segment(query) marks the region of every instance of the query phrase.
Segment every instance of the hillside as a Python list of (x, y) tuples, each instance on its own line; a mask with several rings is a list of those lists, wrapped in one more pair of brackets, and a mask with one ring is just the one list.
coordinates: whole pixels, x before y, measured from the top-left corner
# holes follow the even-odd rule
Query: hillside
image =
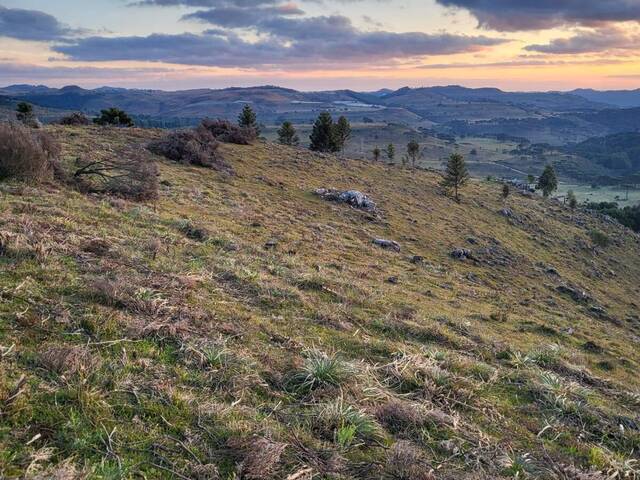
[[(473, 181), (464, 191), (461, 205), (442, 195), (439, 174), (344, 159), (266, 143), (249, 146), (224, 145), (220, 148), (235, 175), (174, 163), (143, 153), (160, 166), (160, 199), (146, 204), (105, 196), (84, 194), (55, 182), (35, 186), (0, 181), (0, 434), (0, 478), (389, 479), (485, 479), (518, 478), (581, 479), (634, 478), (639, 474), (640, 422), (640, 237), (612, 222), (544, 200), (513, 193), (504, 205), (499, 184)], [(47, 127), (63, 146), (62, 159), (93, 158), (142, 145), (164, 134), (157, 130)], [(361, 190), (378, 203), (379, 216), (322, 199), (312, 192), (321, 187)], [(372, 244), (378, 237), (399, 242), (399, 253)], [(450, 255), (459, 248), (471, 250), (462, 261)]]

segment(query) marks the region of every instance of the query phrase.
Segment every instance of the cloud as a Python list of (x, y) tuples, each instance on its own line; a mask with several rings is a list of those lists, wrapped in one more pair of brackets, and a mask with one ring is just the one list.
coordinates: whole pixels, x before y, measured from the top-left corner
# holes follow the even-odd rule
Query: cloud
[(538, 66), (553, 66), (576, 65), (612, 65), (626, 63), (622, 60), (611, 59), (577, 60), (537, 60), (533, 59), (529, 60), (516, 60), (499, 62), (477, 63), (457, 63), (435, 64), (430, 64), (419, 66), (420, 69), (440, 70), (449, 69), (465, 69), (488, 68), (512, 68)]
[(555, 39), (546, 44), (535, 44), (526, 46), (525, 50), (534, 52), (538, 52), (548, 54), (571, 54), (594, 53), (615, 50), (622, 50), (637, 49), (640, 42), (640, 36), (631, 34), (616, 28), (602, 28), (596, 30), (586, 31), (582, 31), (572, 37)]
[[(132, 60), (208, 66), (231, 67), (296, 66), (306, 69), (340, 67), (358, 64), (372, 65), (391, 61), (398, 58), (417, 57), (473, 52), (503, 43), (507, 40), (486, 37), (446, 34), (427, 34), (419, 32), (398, 33), (383, 31), (363, 31), (356, 28), (347, 17), (336, 15), (304, 18), (290, 18), (281, 16), (265, 17), (253, 25), (261, 35), (257, 41), (249, 42), (231, 31), (218, 28), (211, 29), (199, 34), (154, 34), (147, 36), (109, 37), (95, 36), (77, 39), (72, 43), (56, 45), (52, 49), (76, 61), (103, 61)], [(237, 26), (241, 21), (233, 16), (215, 20), (224, 27)]]
[(230, 6), (222, 7), (199, 11), (182, 16), (182, 20), (196, 20), (228, 28), (244, 28), (256, 26), (266, 19), (280, 16), (301, 15), (305, 13), (293, 4), (285, 4), (285, 5), (249, 8), (244, 7)]
[(279, 0), (142, 0), (140, 1), (130, 3), (129, 6), (143, 7), (148, 6), (171, 7), (175, 6), (192, 7), (206, 7), (215, 8), (232, 6), (241, 7), (253, 7), (265, 5), (271, 5), (279, 2)]
[(77, 32), (63, 25), (53, 16), (37, 10), (12, 9), (0, 6), (0, 37), (4, 36), (21, 40), (46, 41), (59, 40), (67, 36)]
[(537, 30), (569, 25), (595, 26), (611, 22), (640, 21), (640, 2), (636, 0), (436, 0), (436, 2), (446, 7), (458, 8), (466, 10), (476, 17), (480, 26), (501, 31)]

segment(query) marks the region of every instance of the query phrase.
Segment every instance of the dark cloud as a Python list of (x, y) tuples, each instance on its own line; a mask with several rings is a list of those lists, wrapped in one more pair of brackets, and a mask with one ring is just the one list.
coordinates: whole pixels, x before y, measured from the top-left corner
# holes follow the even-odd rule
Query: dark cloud
[(131, 6), (149, 6), (170, 7), (174, 6), (195, 7), (209, 7), (214, 8), (234, 6), (237, 7), (252, 7), (266, 5), (272, 5), (280, 2), (277, 0), (141, 0), (128, 4)]
[(150, 61), (192, 65), (231, 67), (297, 66), (301, 68), (320, 68), (343, 67), (348, 64), (377, 64), (400, 58), (450, 54), (474, 51), (505, 42), (503, 40), (480, 36), (469, 36), (442, 34), (375, 32), (366, 32), (356, 29), (346, 17), (335, 16), (296, 19), (274, 18), (266, 21), (262, 31), (270, 33), (256, 42), (249, 42), (226, 30), (212, 29), (200, 34), (183, 33), (178, 35), (156, 34), (145, 36), (115, 37), (91, 37), (79, 39), (71, 44), (58, 45), (52, 48), (75, 61), (106, 61), (127, 60)]
[(565, 38), (555, 39), (546, 44), (537, 44), (525, 46), (525, 50), (535, 52), (550, 54), (572, 54), (593, 53), (617, 50), (636, 49), (640, 42), (640, 36), (636, 35), (634, 36), (615, 28), (604, 28), (590, 31), (583, 31), (569, 38)]
[(478, 19), (479, 24), (483, 27), (503, 31), (534, 30), (546, 29), (566, 25), (577, 25), (594, 26), (609, 22), (632, 21), (640, 21), (640, 1), (636, 0), (435, 0), (440, 4), (447, 7), (454, 7), (467, 10)]
[(20, 9), (12, 9), (0, 6), (0, 37), (4, 36), (21, 40), (47, 41), (58, 40), (75, 32), (70, 29), (59, 22), (55, 17), (40, 11)]

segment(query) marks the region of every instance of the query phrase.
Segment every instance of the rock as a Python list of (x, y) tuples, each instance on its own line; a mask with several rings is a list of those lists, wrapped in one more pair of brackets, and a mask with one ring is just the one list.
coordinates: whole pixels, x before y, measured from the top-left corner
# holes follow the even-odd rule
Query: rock
[(267, 241), (264, 246), (267, 249), (273, 249), (278, 245), (278, 241), (275, 239), (271, 239)]
[(504, 208), (499, 211), (499, 214), (505, 217), (510, 218), (514, 216), (513, 212), (511, 209), (507, 208)]
[(455, 259), (462, 260), (473, 259), (473, 255), (471, 250), (466, 249), (462, 248), (456, 248), (450, 253), (451, 257)]
[(315, 190), (315, 194), (328, 201), (334, 201), (351, 205), (352, 207), (374, 213), (378, 212), (376, 204), (368, 196), (361, 192), (356, 190), (338, 191), (340, 190), (320, 188)]
[(415, 255), (411, 257), (410, 262), (413, 264), (420, 264), (424, 263), (424, 257), (417, 255)]
[(397, 276), (392, 276), (387, 279), (387, 281), (388, 283), (393, 284), (398, 284), (399, 282), (399, 280)]
[(589, 308), (589, 311), (599, 317), (604, 318), (608, 317), (608, 314), (606, 310), (602, 307), (597, 305), (594, 305)]
[(391, 240), (381, 239), (375, 239), (374, 238), (373, 243), (378, 246), (385, 249), (389, 249), (393, 250), (397, 252), (400, 252), (401, 248), (399, 244), (396, 242)]
[(466, 241), (470, 244), (474, 245), (478, 244), (478, 239), (472, 236), (471, 236), (466, 239)]
[(570, 297), (575, 301), (581, 303), (585, 303), (590, 301), (591, 299), (590, 295), (586, 292), (567, 285), (561, 285), (555, 288), (560, 293), (566, 295)]
[(588, 352), (593, 353), (600, 354), (604, 352), (603, 348), (594, 342), (592, 341), (586, 341), (582, 346), (583, 349)]

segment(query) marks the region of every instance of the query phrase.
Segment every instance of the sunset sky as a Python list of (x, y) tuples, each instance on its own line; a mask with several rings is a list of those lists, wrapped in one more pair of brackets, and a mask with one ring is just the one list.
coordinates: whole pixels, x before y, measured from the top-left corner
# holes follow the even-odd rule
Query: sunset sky
[(104, 85), (143, 88), (178, 89), (272, 84), (304, 90), (350, 88), (359, 90), (452, 84), (471, 86), (493, 86), (509, 90), (568, 90), (580, 87), (603, 89), (640, 88), (640, 0), (177, 0), (0, 0), (0, 86), (18, 83), (95, 87)]

